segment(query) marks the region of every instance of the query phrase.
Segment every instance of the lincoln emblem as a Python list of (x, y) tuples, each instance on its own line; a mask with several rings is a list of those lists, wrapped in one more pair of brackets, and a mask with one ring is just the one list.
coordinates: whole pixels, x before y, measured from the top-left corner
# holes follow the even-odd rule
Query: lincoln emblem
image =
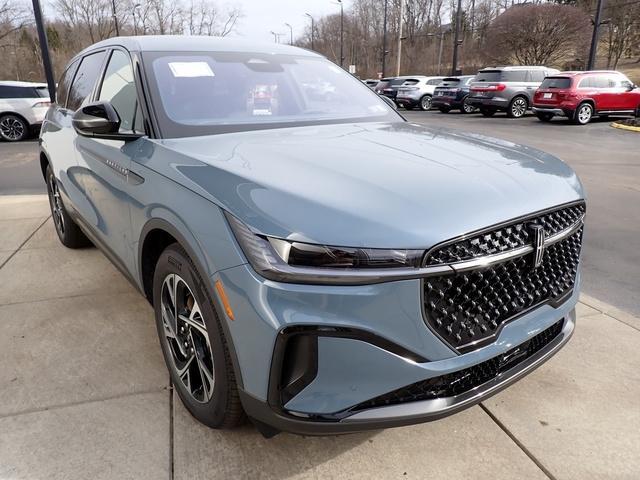
[(532, 224), (529, 226), (533, 235), (534, 259), (533, 267), (538, 268), (542, 263), (544, 255), (545, 245), (544, 247), (545, 235), (545, 231), (543, 226), (536, 224)]

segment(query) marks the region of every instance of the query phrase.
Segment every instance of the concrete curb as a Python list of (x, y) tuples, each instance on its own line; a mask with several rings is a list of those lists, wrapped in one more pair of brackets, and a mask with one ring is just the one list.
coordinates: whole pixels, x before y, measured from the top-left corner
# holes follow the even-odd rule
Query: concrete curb
[(620, 309), (614, 306), (585, 294), (581, 294), (578, 301), (598, 311), (623, 323), (636, 330), (640, 331), (640, 319), (630, 313)]
[(624, 130), (636, 132), (640, 132), (640, 127), (638, 127), (627, 125), (622, 124), (617, 122), (613, 122), (611, 125), (612, 127)]

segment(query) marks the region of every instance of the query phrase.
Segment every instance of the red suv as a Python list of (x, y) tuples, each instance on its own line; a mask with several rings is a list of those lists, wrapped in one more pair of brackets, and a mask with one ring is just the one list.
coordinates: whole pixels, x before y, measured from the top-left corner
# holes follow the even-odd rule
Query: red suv
[(588, 123), (594, 115), (605, 116), (612, 114), (634, 114), (640, 117), (640, 89), (623, 74), (615, 71), (588, 71), (586, 72), (563, 72), (552, 76), (546, 77), (534, 95), (532, 110), (541, 121), (549, 121), (555, 116), (565, 116), (577, 124), (583, 125)]

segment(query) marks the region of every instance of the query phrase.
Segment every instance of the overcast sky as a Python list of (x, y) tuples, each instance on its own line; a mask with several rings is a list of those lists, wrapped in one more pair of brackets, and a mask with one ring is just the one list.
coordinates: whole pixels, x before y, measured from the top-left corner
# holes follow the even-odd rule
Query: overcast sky
[[(321, 16), (340, 11), (340, 7), (335, 0), (238, 0), (227, 5), (241, 5), (244, 15), (239, 24), (236, 35), (257, 40), (273, 41), (273, 36), (270, 31), (287, 34), (281, 37), (281, 42), (288, 43), (289, 37), (289, 29), (283, 24), (286, 22), (292, 25), (294, 36), (301, 35), (305, 27), (310, 24), (310, 19), (304, 15), (306, 11), (317, 19)], [(345, 8), (351, 4), (351, 0), (345, 0)], [(225, 1), (217, 0), (218, 4), (223, 5)]]

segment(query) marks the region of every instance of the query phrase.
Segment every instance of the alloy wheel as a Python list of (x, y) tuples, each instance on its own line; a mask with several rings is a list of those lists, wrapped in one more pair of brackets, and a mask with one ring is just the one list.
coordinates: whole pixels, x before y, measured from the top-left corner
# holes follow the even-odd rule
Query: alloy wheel
[(0, 120), (0, 132), (1, 136), (7, 140), (11, 141), (15, 141), (19, 140), (23, 138), (25, 134), (25, 128), (23, 123), (17, 118), (13, 116), (6, 116)]
[(208, 403), (213, 394), (215, 382), (214, 361), (206, 325), (199, 306), (189, 286), (179, 275), (173, 273), (166, 276), (163, 282), (161, 296), (161, 311), (164, 330), (163, 338), (170, 353), (172, 367), (188, 393), (199, 403)]
[(578, 120), (580, 124), (585, 124), (589, 122), (591, 118), (592, 114), (592, 109), (590, 105), (588, 104), (585, 104), (581, 105), (578, 111)]
[(476, 108), (474, 106), (469, 103), (467, 99), (465, 99), (463, 103), (463, 109), (464, 113), (472, 113), (474, 112)]
[(62, 237), (65, 232), (65, 227), (63, 205), (56, 180), (53, 174), (50, 174), (48, 182), (48, 191), (50, 204), (53, 218), (56, 228)]
[(420, 105), (422, 110), (429, 110), (431, 107), (432, 102), (432, 98), (430, 96), (426, 95), (420, 100)]
[(516, 118), (522, 117), (525, 113), (527, 108), (527, 103), (525, 99), (521, 97), (518, 97), (512, 102), (511, 111), (512, 116)]

